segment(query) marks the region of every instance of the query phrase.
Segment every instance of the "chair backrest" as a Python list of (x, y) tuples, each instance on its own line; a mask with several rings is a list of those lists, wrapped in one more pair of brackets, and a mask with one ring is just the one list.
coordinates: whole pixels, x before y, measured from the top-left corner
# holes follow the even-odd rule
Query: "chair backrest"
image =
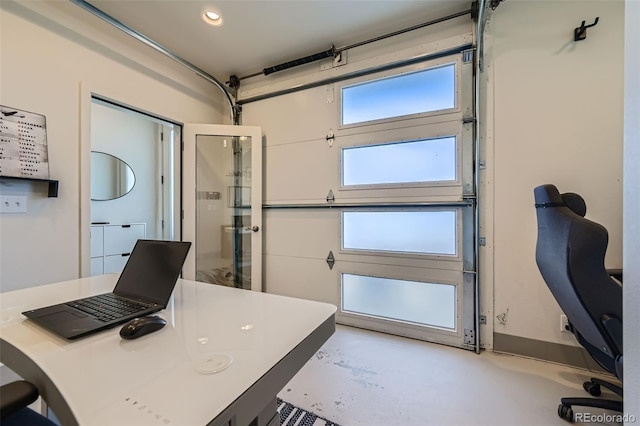
[[(621, 284), (611, 278), (604, 265), (604, 259), (608, 243), (608, 233), (604, 227), (583, 217), (586, 213), (586, 206), (581, 196), (571, 193), (561, 195), (554, 185), (542, 185), (534, 189), (538, 228), (536, 251), (536, 262), (545, 282), (575, 330), (576, 337), (599, 362), (608, 357), (613, 362), (622, 352), (621, 340), (613, 339), (602, 321), (612, 318), (622, 323), (622, 291)], [(594, 355), (594, 349), (601, 352)], [(610, 367), (603, 365), (612, 372)]]

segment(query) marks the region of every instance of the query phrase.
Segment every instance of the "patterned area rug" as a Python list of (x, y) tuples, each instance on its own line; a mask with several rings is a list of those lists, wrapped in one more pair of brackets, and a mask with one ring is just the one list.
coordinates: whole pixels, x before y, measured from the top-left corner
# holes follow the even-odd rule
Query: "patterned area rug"
[(280, 424), (283, 426), (339, 426), (339, 425), (315, 414), (300, 408), (278, 398), (277, 399), (277, 410), (280, 415)]

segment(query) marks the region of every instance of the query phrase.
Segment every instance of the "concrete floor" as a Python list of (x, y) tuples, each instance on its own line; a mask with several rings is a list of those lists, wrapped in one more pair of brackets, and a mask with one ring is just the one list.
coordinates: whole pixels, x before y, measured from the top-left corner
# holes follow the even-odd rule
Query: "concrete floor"
[[(469, 351), (338, 325), (336, 332), (279, 394), (280, 398), (344, 426), (358, 425), (375, 426), (484, 425), (569, 425), (566, 421), (558, 417), (557, 408), (561, 397), (590, 397), (582, 388), (582, 382), (592, 377), (608, 378), (587, 371), (520, 357), (483, 352), (479, 355)], [(575, 412), (602, 414), (601, 410), (576, 407)], [(603, 390), (603, 396), (610, 394)]]

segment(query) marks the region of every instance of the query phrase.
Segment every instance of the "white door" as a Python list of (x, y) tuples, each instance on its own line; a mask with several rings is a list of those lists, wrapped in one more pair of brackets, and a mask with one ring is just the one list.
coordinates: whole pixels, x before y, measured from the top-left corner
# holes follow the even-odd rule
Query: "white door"
[(260, 127), (199, 124), (185, 124), (184, 130), (183, 173), (183, 231), (182, 240), (193, 242), (183, 270), (184, 278), (199, 281), (262, 292), (262, 132)]

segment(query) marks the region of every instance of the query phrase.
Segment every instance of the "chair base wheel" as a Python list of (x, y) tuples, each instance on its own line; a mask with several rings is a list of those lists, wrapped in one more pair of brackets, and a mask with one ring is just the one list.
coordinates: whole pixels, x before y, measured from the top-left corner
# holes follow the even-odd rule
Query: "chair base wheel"
[(592, 381), (588, 381), (583, 383), (583, 388), (591, 395), (595, 397), (600, 396), (601, 394), (601, 388), (599, 384), (595, 383)]
[(574, 415), (573, 411), (571, 407), (560, 404), (558, 407), (558, 416), (572, 423), (574, 422)]

